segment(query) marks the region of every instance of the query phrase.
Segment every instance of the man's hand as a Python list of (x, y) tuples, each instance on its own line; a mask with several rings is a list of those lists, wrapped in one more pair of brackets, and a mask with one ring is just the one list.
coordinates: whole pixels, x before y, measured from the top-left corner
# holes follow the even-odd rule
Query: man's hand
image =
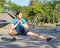
[(18, 20), (18, 24), (21, 24), (23, 22), (20, 20)]

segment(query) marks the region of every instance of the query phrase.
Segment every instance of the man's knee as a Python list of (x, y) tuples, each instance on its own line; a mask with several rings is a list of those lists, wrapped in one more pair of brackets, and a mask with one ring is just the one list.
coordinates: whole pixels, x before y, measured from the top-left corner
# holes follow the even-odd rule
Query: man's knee
[(10, 29), (9, 34), (11, 34), (15, 31), (11, 30)]
[(10, 30), (9, 34), (17, 34), (16, 30)]
[(34, 33), (30, 32), (28, 32), (27, 35), (34, 35)]

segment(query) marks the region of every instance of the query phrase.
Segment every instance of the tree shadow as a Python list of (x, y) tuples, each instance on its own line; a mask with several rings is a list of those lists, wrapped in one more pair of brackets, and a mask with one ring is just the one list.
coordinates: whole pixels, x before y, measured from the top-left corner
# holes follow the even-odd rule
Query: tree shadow
[(3, 36), (3, 34), (0, 34), (0, 36)]
[(23, 48), (21, 46), (14, 44), (9, 44), (7, 45), (3, 45), (7, 48)]
[(57, 48), (57, 45), (58, 41), (56, 37), (55, 39), (54, 39), (49, 42), (47, 42), (48, 45), (54, 48)]
[(0, 38), (4, 41), (8, 41), (7, 42), (11, 40), (11, 38), (2, 37)]

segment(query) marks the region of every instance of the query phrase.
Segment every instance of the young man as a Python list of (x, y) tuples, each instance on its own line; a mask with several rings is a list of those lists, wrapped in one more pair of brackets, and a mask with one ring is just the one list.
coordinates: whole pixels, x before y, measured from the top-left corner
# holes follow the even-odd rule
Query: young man
[(28, 29), (28, 26), (26, 20), (22, 18), (22, 14), (19, 10), (16, 14), (16, 18), (15, 18), (11, 21), (11, 25), (9, 34), (12, 36), (12, 40), (10, 41), (15, 41), (16, 40), (15, 36), (16, 34), (20, 34), (30, 36), (39, 38), (46, 39), (48, 41), (49, 41), (53, 38), (46, 38), (35, 33), (27, 31), (24, 31)]

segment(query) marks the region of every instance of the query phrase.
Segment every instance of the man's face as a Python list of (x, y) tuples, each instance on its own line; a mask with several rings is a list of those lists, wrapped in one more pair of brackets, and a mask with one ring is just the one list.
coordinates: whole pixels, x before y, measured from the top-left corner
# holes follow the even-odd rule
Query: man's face
[(22, 17), (22, 13), (18, 13), (20, 14), (16, 16), (18, 17), (16, 18), (21, 19)]

